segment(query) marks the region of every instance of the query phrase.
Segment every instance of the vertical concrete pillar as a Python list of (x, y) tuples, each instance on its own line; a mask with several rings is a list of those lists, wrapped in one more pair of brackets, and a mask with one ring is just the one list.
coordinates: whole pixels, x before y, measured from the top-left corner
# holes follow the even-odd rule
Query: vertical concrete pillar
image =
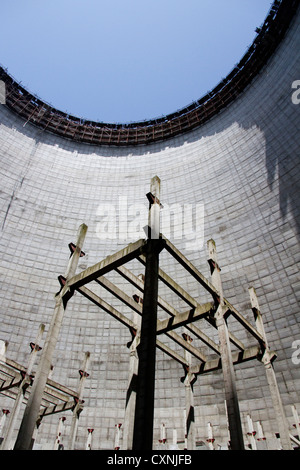
[(208, 439), (207, 437), (208, 446), (210, 450), (214, 450), (214, 442), (215, 440), (213, 434), (213, 427), (211, 423), (210, 422), (207, 424), (208, 434)]
[(2, 409), (2, 413), (3, 413), (0, 420), (0, 438), (2, 433), (3, 434), (7, 418), (7, 417), (10, 412), (8, 409)]
[(1, 340), (0, 343), (0, 361), (1, 361), (5, 362), (6, 360), (6, 353), (8, 345), (8, 343), (6, 340), (5, 342)]
[(280, 437), (281, 446), (285, 450), (292, 450), (292, 446), (290, 438), (289, 428), (281, 398), (274, 369), (273, 367), (274, 355), (270, 350), (267, 339), (263, 323), (263, 319), (261, 314), (255, 289), (251, 286), (249, 290), (251, 305), (255, 320), (256, 326), (258, 331), (264, 339), (265, 343), (265, 350), (262, 359), (264, 365), (274, 410)]
[(293, 424), (297, 431), (298, 439), (299, 441), (300, 439), (300, 425), (299, 416), (296, 408), (295, 405), (292, 405), (292, 412), (295, 423)]
[(234, 369), (232, 359), (231, 349), (227, 325), (225, 315), (227, 310), (224, 304), (224, 300), (220, 272), (221, 270), (218, 264), (215, 241), (209, 239), (208, 244), (209, 257), (208, 261), (211, 269), (211, 277), (212, 283), (219, 293), (219, 298), (215, 300), (218, 302), (218, 308), (215, 316), (216, 324), (218, 331), (219, 337), (223, 376), (224, 380), (225, 396), (227, 408), (228, 419), (230, 438), (230, 448), (233, 450), (244, 450), (244, 444), (243, 435), (236, 385)]
[(39, 418), (35, 424), (32, 437), (30, 448), (31, 451), (33, 447), (36, 440), (36, 439), (38, 432), (39, 426), (41, 425), (41, 421)]
[(167, 440), (166, 435), (166, 427), (164, 423), (161, 423), (160, 430), (160, 437), (159, 441), (160, 445), (159, 449), (161, 450), (165, 450), (166, 448), (166, 444)]
[(154, 240), (158, 240), (160, 236), (160, 209), (161, 205), (160, 200), (160, 180), (156, 175), (151, 181), (150, 187), (150, 191), (147, 196), (149, 202), (148, 223), (148, 238)]
[[(127, 389), (124, 423), (123, 434), (123, 439), (122, 450), (131, 450), (133, 443), (134, 419), (135, 415), (136, 397), (137, 386), (138, 364), (138, 357), (137, 348), (139, 344), (140, 340), (140, 317), (137, 313), (133, 311), (132, 313), (133, 315), (132, 319), (134, 324), (137, 325), (137, 329), (135, 333), (135, 336), (129, 347), (130, 348), (129, 369), (129, 377)], [(142, 305), (142, 299), (138, 296), (136, 296), (137, 302)]]
[(257, 430), (258, 428), (257, 437), (257, 441), (260, 441), (259, 450), (267, 450), (267, 440), (264, 433), (263, 427), (261, 421), (259, 421), (255, 424), (257, 424)]
[(137, 451), (144, 450), (152, 450), (153, 438), (154, 403), (155, 381), (156, 343), (157, 313), (158, 283), (159, 259), (159, 253), (162, 248), (161, 240), (159, 240), (160, 227), (159, 215), (160, 181), (158, 177), (154, 177), (151, 181), (151, 196), (149, 214), (150, 237), (147, 243), (144, 291), (140, 343), (138, 347), (138, 352), (139, 364), (138, 369), (136, 403), (134, 425), (133, 446), (133, 450)]
[(79, 371), (80, 376), (80, 380), (78, 390), (78, 399), (76, 404), (73, 410), (73, 413), (70, 433), (68, 446), (69, 450), (73, 450), (75, 445), (76, 436), (78, 427), (79, 417), (82, 410), (81, 402), (82, 398), (86, 379), (89, 375), (86, 371), (87, 371), (90, 358), (90, 353), (86, 352), (84, 356), (83, 362)]
[(173, 433), (172, 446), (172, 450), (178, 450), (177, 437), (177, 430), (175, 429), (173, 429)]
[(86, 450), (91, 450), (92, 448), (92, 434), (94, 430), (93, 428), (89, 428), (88, 431), (88, 435), (86, 445)]
[(66, 418), (64, 417), (60, 417), (62, 418), (59, 418), (58, 428), (57, 429), (57, 433), (55, 441), (53, 448), (53, 450), (58, 450), (60, 445), (62, 441), (62, 436), (64, 425)]
[[(190, 368), (192, 364), (192, 360), (191, 353), (185, 349), (185, 357), (189, 365), (186, 371), (186, 375), (183, 382), (185, 386), (186, 417), (186, 424), (185, 422), (186, 430), (186, 445), (188, 450), (196, 450), (195, 424), (194, 403), (193, 385), (196, 380), (196, 376), (190, 373)], [(193, 341), (191, 337), (185, 332), (182, 336), (189, 344)]]
[(31, 352), (26, 373), (19, 387), (14, 403), (13, 409), (9, 419), (7, 432), (2, 443), (1, 448), (2, 450), (6, 450), (11, 449), (12, 441), (12, 436), (14, 431), (15, 425), (19, 415), (25, 392), (28, 385), (28, 378), (32, 371), (38, 352), (42, 348), (39, 346), (43, 333), (44, 333), (45, 325), (41, 323), (35, 342), (30, 344), (31, 348)]
[(115, 426), (116, 430), (115, 437), (114, 450), (120, 450), (120, 444), (121, 432), (121, 428), (122, 424), (120, 423), (116, 425)]
[[(39, 364), (31, 391), (25, 410), (17, 438), (14, 448), (16, 450), (26, 450), (30, 449), (33, 434), (40, 408), (43, 394), (51, 367), (52, 358), (59, 335), (64, 313), (70, 293), (63, 288), (56, 296), (56, 305), (43, 350), (41, 359)], [(74, 276), (81, 253), (82, 246), (86, 235), (87, 227), (84, 223), (79, 228), (77, 239), (76, 246), (70, 258), (65, 275), (66, 280)], [(68, 292), (68, 296), (64, 295)]]
[(251, 450), (257, 450), (257, 447), (255, 437), (256, 433), (254, 429), (253, 422), (251, 417), (248, 413), (247, 418), (248, 432), (247, 434), (249, 439), (250, 447), (251, 445)]

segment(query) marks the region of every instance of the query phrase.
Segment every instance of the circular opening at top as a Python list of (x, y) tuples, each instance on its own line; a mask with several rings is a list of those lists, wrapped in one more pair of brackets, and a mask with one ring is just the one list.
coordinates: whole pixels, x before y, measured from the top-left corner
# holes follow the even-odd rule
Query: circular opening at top
[(116, 0), (112, 2), (93, 0), (71, 0), (44, 2), (29, 0), (25, 2), (6, 2), (1, 8), (1, 23), (0, 38), (2, 46), (2, 64), (15, 79), (21, 82), (24, 87), (58, 109), (73, 115), (100, 122), (123, 123), (150, 119), (171, 113), (198, 99), (225, 77), (244, 54), (256, 35), (255, 29), (262, 24), (272, 3), (270, 0), (218, 0), (210, 1), (188, 0), (184, 2), (177, 0), (127, 0)]

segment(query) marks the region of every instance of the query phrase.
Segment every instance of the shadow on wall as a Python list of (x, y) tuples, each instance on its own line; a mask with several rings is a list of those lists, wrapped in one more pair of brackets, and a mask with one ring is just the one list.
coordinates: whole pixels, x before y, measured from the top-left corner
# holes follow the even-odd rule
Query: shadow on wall
[[(232, 109), (228, 109), (223, 111), (224, 115), (224, 122), (219, 115), (214, 120), (213, 132), (205, 133), (206, 125), (203, 129), (203, 138), (221, 132), (235, 123), (242, 129), (247, 130), (256, 127), (262, 132), (265, 142), (265, 165), (267, 173), (267, 183), (271, 192), (278, 193), (278, 205), (284, 222), (290, 212), (292, 216), (290, 223), (300, 243), (300, 142), (299, 138), (300, 124), (300, 104), (292, 103), (292, 81), (285, 78), (281, 80), (280, 94), (272, 91), (265, 98), (261, 108), (253, 108), (250, 115), (249, 110), (245, 110), (246, 119), (238, 119), (241, 115), (240, 108), (233, 120), (229, 115), (233, 116), (235, 106), (239, 106), (239, 99), (234, 103)], [(300, 78), (300, 65), (299, 63), (297, 75)]]
[[(110, 157), (119, 156), (119, 157), (131, 155), (151, 158), (151, 153), (164, 151), (165, 147), (173, 148), (182, 146), (183, 142), (192, 143), (202, 138), (212, 137), (224, 131), (233, 125), (237, 125), (246, 131), (255, 127), (259, 129), (264, 136), (265, 154), (265, 165), (267, 172), (267, 183), (271, 192), (278, 193), (278, 202), (283, 221), (287, 218), (288, 214), (292, 214), (293, 229), (300, 242), (300, 146), (298, 138), (299, 129), (296, 127), (299, 122), (300, 104), (293, 104), (291, 98), (291, 83), (287, 83), (284, 92), (278, 97), (271, 95), (265, 101), (260, 109), (245, 110), (248, 118), (240, 119), (241, 113), (241, 108), (235, 113), (236, 107), (240, 108), (239, 98), (230, 108), (223, 111), (199, 130), (172, 140), (160, 144), (159, 148), (152, 145), (127, 149), (123, 148), (101, 148), (84, 144), (77, 144), (78, 153), (88, 155), (92, 154)], [(30, 138), (34, 137), (35, 142), (34, 151), (39, 143), (51, 143), (51, 135), (28, 124), (28, 127), (20, 129), (22, 133), (27, 134)], [(59, 147), (70, 151), (69, 142), (59, 138)], [(11, 127), (17, 127), (18, 117), (16, 121), (10, 124)], [(8, 211), (13, 201), (12, 199), (9, 204)], [(20, 175), (22, 182), (25, 175)], [(259, 192), (259, 186), (254, 190)]]
[(288, 83), (284, 95), (278, 98), (277, 102), (270, 107), (270, 112), (260, 116), (258, 111), (258, 116), (254, 118), (250, 125), (243, 122), (238, 123), (244, 128), (248, 128), (253, 125), (258, 126), (264, 135), (266, 148), (265, 163), (267, 174), (267, 181), (270, 191), (274, 192), (275, 181), (278, 180), (279, 201), (277, 201), (279, 205), (281, 215), (284, 221), (290, 212), (293, 219), (293, 228), (300, 242), (300, 160), (299, 121), (300, 105), (292, 104), (290, 83)]

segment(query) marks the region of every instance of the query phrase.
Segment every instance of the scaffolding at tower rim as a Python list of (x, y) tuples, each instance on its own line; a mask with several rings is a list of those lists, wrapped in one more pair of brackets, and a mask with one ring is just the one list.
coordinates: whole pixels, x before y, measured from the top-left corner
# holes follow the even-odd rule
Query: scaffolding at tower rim
[(220, 83), (204, 96), (183, 109), (159, 118), (143, 121), (123, 124), (119, 123), (113, 124), (93, 121), (76, 117), (56, 109), (29, 92), (10, 76), (4, 68), (0, 66), (0, 79), (5, 83), (6, 91), (6, 106), (25, 120), (24, 126), (28, 123), (32, 124), (41, 129), (75, 141), (96, 145), (128, 146), (143, 145), (165, 140), (193, 130), (205, 123), (237, 98), (258, 74), (262, 68), (268, 61), (282, 40), (299, 6), (299, 0), (275, 0), (270, 9), (264, 24), (256, 30), (257, 35), (252, 44), (240, 61), (226, 77)]
[[(132, 339), (127, 345), (130, 350), (130, 361), (124, 425), (124, 450), (152, 450), (153, 437), (156, 350), (159, 349), (183, 366), (184, 376), (181, 380), (186, 388), (186, 437), (189, 448), (193, 451), (195, 443), (194, 429), (195, 421), (193, 398), (195, 384), (198, 376), (222, 369), (231, 449), (236, 450), (245, 449), (235, 378), (234, 365), (256, 359), (264, 364), (266, 375), (276, 419), (282, 448), (291, 451), (291, 438), (273, 366), (277, 354), (270, 350), (265, 332), (261, 312), (254, 287), (249, 288), (251, 308), (254, 315), (255, 327), (224, 297), (215, 241), (208, 240), (208, 262), (211, 273), (210, 281), (166, 238), (160, 232), (160, 180), (155, 176), (151, 181), (150, 193), (153, 197), (149, 198), (148, 238), (138, 240), (75, 275), (78, 259), (83, 255), (82, 248), (87, 228), (84, 224), (80, 226), (76, 244), (72, 245), (71, 255), (65, 276), (58, 276), (61, 288), (56, 297), (56, 306), (41, 358), (26, 407), (15, 446), (16, 451), (30, 448), (33, 433), (40, 414), (40, 408), (48, 378), (52, 357), (58, 337), (65, 310), (73, 294), (77, 292), (127, 327)], [(159, 256), (164, 249), (213, 299), (202, 305), (159, 267)], [(133, 321), (85, 285), (96, 282), (134, 312)], [(159, 281), (167, 286), (188, 305), (186, 312), (180, 312), (158, 295)], [(116, 272), (140, 292), (131, 297), (104, 276), (112, 271)], [(250, 335), (255, 344), (246, 345), (231, 332), (227, 324), (230, 316)], [(145, 268), (145, 275), (137, 276), (123, 265), (137, 259)], [(206, 321), (218, 334), (218, 344), (197, 325), (195, 321)], [(192, 345), (192, 336), (207, 346), (211, 353), (212, 358)], [(161, 340), (163, 334), (184, 350), (184, 355)], [(160, 321), (157, 314), (158, 306), (170, 316)], [(181, 335), (175, 331), (182, 326), (185, 332)], [(192, 356), (198, 361), (197, 366), (191, 363)]]

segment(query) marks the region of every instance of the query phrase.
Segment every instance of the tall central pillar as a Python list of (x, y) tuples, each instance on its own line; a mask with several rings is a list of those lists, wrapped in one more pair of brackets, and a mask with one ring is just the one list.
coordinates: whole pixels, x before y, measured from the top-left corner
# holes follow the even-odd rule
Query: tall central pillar
[(164, 243), (159, 239), (160, 229), (160, 221), (159, 217), (160, 205), (160, 181), (158, 177), (154, 177), (151, 181), (151, 192), (147, 194), (149, 202), (148, 236), (149, 238), (147, 243), (145, 276), (142, 318), (140, 336), (140, 343), (138, 347), (138, 356), (139, 360), (137, 384), (136, 402), (133, 441), (133, 450), (152, 450), (153, 436), (154, 404), (155, 380), (156, 342), (157, 316), (158, 283), (159, 263), (159, 254)]

